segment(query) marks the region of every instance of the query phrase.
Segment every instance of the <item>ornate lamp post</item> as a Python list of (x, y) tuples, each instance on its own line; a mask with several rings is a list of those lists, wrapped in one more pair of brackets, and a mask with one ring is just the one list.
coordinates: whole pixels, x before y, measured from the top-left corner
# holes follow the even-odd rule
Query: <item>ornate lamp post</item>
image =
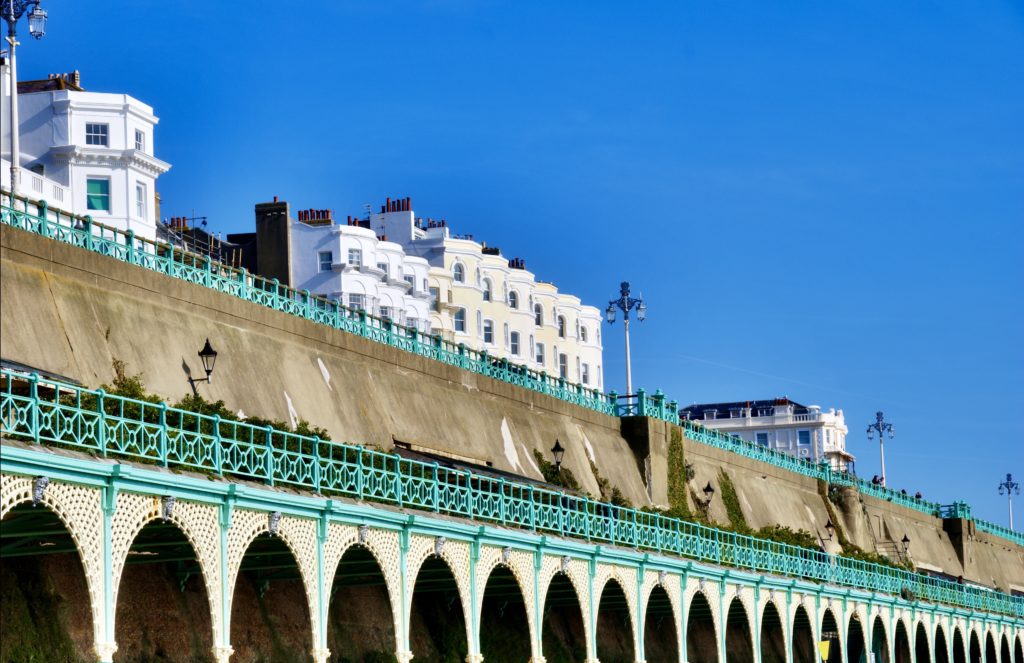
[(1013, 522), (1012, 499), (1013, 494), (1020, 495), (1020, 483), (1014, 481), (1011, 474), (1007, 473), (1005, 481), (999, 484), (999, 494), (1001, 495), (1006, 494), (1008, 499), (1009, 523), (1009, 527), (1012, 532), (1013, 529)]
[(879, 411), (876, 414), (876, 422), (871, 424), (867, 428), (867, 435), (869, 440), (873, 439), (875, 432), (879, 435), (881, 466), (881, 475), (880, 477), (881, 485), (886, 486), (886, 480), (884, 458), (884, 440), (887, 434), (891, 440), (894, 436), (894, 428), (892, 424), (884, 422), (884, 417), (883, 412)]
[(555, 463), (556, 472), (560, 474), (560, 470), (565, 450), (561, 445), (559, 440), (556, 438), (555, 444), (551, 450)]
[(45, 26), (48, 13), (40, 7), (40, 0), (0, 0), (0, 11), (8, 26), (8, 33), (6, 39), (9, 45), (10, 106), (9, 117), (11, 125), (11, 195), (17, 195), (20, 165), (19, 126), (17, 98), (16, 49), (18, 43), (16, 37), (16, 24), (31, 6), (28, 19), (30, 35), (39, 40), (45, 33)]
[(196, 384), (200, 382), (206, 382), (212, 384), (212, 374), (218, 354), (213, 348), (208, 338), (198, 354), (202, 362), (206, 377), (202, 378), (194, 378), (189, 375), (188, 380), (195, 394), (198, 395), (196, 388)]
[(609, 302), (606, 312), (606, 319), (609, 324), (613, 324), (616, 319), (616, 308), (623, 313), (623, 319), (625, 334), (626, 392), (627, 396), (632, 394), (629, 330), (630, 312), (635, 309), (638, 321), (644, 321), (646, 314), (646, 306), (641, 297), (637, 298), (630, 297), (630, 284), (624, 281), (620, 285), (620, 298)]

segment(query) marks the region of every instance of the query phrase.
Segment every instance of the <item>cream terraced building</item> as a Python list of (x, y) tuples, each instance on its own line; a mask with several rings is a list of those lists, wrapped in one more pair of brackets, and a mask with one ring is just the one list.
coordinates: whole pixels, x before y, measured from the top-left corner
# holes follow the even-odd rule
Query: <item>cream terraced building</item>
[(601, 310), (583, 303), (576, 296), (559, 292), (554, 284), (537, 280), (520, 259), (507, 259), (498, 249), (476, 241), (470, 236), (453, 235), (445, 222), (424, 221), (415, 217), (410, 198), (394, 201), (388, 200), (379, 212), (370, 215), (370, 227), (376, 234), (402, 246), (408, 255), (422, 257), (429, 263), (428, 281), (433, 303), (430, 314), (431, 330), (452, 341), (515, 363), (597, 389), (604, 389), (601, 333)]

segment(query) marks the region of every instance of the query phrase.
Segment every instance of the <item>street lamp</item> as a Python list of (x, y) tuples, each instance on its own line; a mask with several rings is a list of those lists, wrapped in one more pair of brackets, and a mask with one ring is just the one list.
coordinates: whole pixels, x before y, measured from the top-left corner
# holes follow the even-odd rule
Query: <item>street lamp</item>
[(909, 548), (910, 540), (907, 534), (904, 534), (903, 539), (902, 537), (901, 542), (904, 554), (907, 555), (909, 554)]
[(205, 371), (206, 377), (197, 379), (189, 375), (188, 380), (192, 388), (194, 393), (198, 394), (195, 387), (196, 383), (203, 382), (212, 383), (212, 374), (218, 353), (213, 348), (208, 338), (207, 338), (203, 347), (198, 353)]
[(9, 45), (10, 109), (9, 116), (11, 124), (11, 190), (12, 198), (17, 194), (20, 164), (19, 127), (17, 97), (16, 49), (18, 43), (16, 37), (16, 24), (28, 9), (32, 8), (28, 18), (30, 34), (37, 40), (45, 34), (47, 12), (40, 7), (40, 0), (0, 0), (0, 10), (8, 26), (8, 33), (6, 39)]
[(1013, 528), (1012, 494), (1020, 495), (1020, 483), (1014, 481), (1011, 474), (1007, 473), (1005, 481), (999, 484), (999, 494), (1001, 495), (1006, 494), (1008, 499), (1009, 523), (1009, 528), (1012, 532)]
[(832, 541), (835, 533), (835, 528), (830, 518), (829, 518), (825, 525), (825, 529), (828, 535), (830, 541)]
[(555, 444), (551, 450), (554, 458), (555, 464), (556, 472), (560, 473), (560, 468), (564, 454), (565, 450), (560, 444), (559, 440), (556, 438)]
[(883, 412), (879, 411), (876, 414), (876, 422), (867, 426), (867, 435), (869, 440), (872, 440), (876, 431), (879, 437), (881, 464), (881, 472), (880, 481), (882, 486), (886, 485), (885, 467), (884, 460), (884, 439), (887, 435), (891, 440), (894, 436), (894, 428), (892, 424), (884, 422), (884, 417)]
[(713, 497), (715, 490), (709, 481), (703, 490), (705, 498), (705, 507), (709, 507)]
[(626, 395), (632, 395), (632, 388), (629, 333), (630, 312), (635, 310), (637, 319), (642, 322), (646, 316), (646, 306), (641, 297), (637, 298), (630, 297), (630, 284), (623, 281), (620, 285), (620, 299), (610, 301), (606, 310), (606, 319), (609, 324), (613, 324), (616, 319), (616, 308), (623, 313), (623, 318), (625, 334), (626, 391)]

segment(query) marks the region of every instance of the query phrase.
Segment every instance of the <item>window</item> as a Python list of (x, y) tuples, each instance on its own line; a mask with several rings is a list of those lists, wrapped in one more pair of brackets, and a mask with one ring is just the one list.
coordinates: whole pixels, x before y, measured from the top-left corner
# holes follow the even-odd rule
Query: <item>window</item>
[(543, 326), (543, 310), (541, 304), (535, 304), (534, 308), (535, 320), (535, 326)]
[(379, 316), (384, 319), (389, 321), (393, 319), (393, 308), (389, 306), (379, 306)]
[(110, 212), (110, 183), (109, 179), (101, 178), (89, 178), (87, 181), (87, 210), (93, 210)]
[(355, 310), (365, 310), (365, 295), (361, 294), (353, 294), (348, 294), (348, 308)]
[(455, 263), (453, 270), (453, 278), (455, 282), (461, 283), (465, 283), (465, 270), (464, 266), (460, 263)]
[(566, 338), (566, 320), (564, 316), (557, 316), (558, 328), (558, 334), (560, 338)]
[(579, 331), (580, 341), (587, 342), (588, 334), (586, 326), (581, 326)]
[(517, 291), (510, 291), (508, 298), (509, 307), (514, 310), (518, 310), (519, 306), (519, 299)]
[(388, 278), (389, 267), (387, 262), (378, 262), (376, 265), (377, 269), (382, 272), (381, 279), (382, 281), (386, 282)]
[(494, 324), (492, 320), (485, 320), (483, 323), (483, 339), (486, 344), (494, 344), (494, 332), (493, 328)]
[(461, 308), (456, 311), (454, 318), (454, 326), (456, 332), (465, 333), (466, 331), (466, 310)]
[(768, 446), (768, 432), (759, 432), (755, 434), (755, 440), (758, 445), (766, 447)]
[(416, 329), (419, 329), (419, 319), (415, 317), (407, 317), (405, 323), (406, 326)]
[(478, 337), (483, 338), (483, 325), (482, 312), (478, 310), (476, 313), (476, 328)]
[(513, 356), (520, 356), (520, 332), (513, 331), (510, 335), (510, 351)]
[(568, 368), (567, 355), (563, 353), (559, 355), (559, 374), (562, 379), (568, 379)]
[(147, 219), (147, 204), (146, 185), (143, 183), (136, 183), (136, 216), (141, 219)]
[(543, 343), (535, 343), (535, 359), (537, 363), (543, 365), (545, 362), (545, 347)]
[(333, 251), (319, 251), (318, 256), (319, 272), (328, 272), (332, 270), (333, 256)]
[(432, 309), (439, 312), (440, 310), (439, 291), (439, 287), (429, 287), (430, 300), (430, 304)]
[(581, 380), (582, 384), (586, 385), (590, 385), (590, 371), (589, 364), (583, 363), (581, 366)]
[(487, 302), (492, 301), (492, 283), (490, 279), (483, 279), (483, 300)]
[(86, 123), (86, 144), (97, 146), (109, 146), (109, 125), (97, 123)]
[(135, 135), (135, 149), (141, 152), (145, 152), (145, 134), (143, 131), (136, 129), (134, 133)]
[(348, 265), (358, 268), (362, 266), (362, 253), (361, 249), (348, 249)]
[(806, 430), (798, 430), (798, 444), (803, 446), (811, 444), (810, 436), (810, 431)]
[(404, 281), (408, 283), (410, 286), (410, 291), (414, 291), (415, 289), (415, 277), (410, 275), (404, 277)]

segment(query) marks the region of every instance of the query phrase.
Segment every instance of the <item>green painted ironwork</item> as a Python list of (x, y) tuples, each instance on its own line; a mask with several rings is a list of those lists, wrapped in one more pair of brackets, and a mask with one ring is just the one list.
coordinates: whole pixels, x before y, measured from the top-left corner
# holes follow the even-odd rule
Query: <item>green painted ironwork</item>
[[(0, 223), (60, 241), (283, 312), (441, 362), (613, 416), (642, 416), (660, 419), (675, 424), (683, 424), (688, 438), (837, 485), (854, 486), (863, 493), (932, 515), (941, 516), (941, 506), (831, 469), (827, 464), (809, 462), (679, 418), (677, 404), (659, 390), (650, 395), (642, 388), (632, 395), (605, 394), (589, 388), (445, 340), (437, 335), (429, 335), (310, 294), (214, 261), (208, 257), (165, 244), (135, 237), (131, 231), (126, 232), (94, 222), (90, 217), (74, 216), (48, 206), (45, 200), (34, 204), (23, 198), (12, 199), (4, 193), (9, 205), (0, 205)], [(1020, 534), (986, 521), (977, 521), (979, 529), (1023, 545)], [(17, 202), (24, 207), (20, 211), (11, 206)], [(36, 206), (36, 214), (29, 211), (29, 206)]]
[(1024, 617), (1024, 599), (907, 571), (707, 527), (703, 525), (525, 484), (420, 462), (369, 449), (218, 418), (118, 396), (3, 369), (0, 373), (5, 385), (0, 396), (0, 432), (13, 439), (23, 439), (37, 444), (60, 445), (111, 456), (274, 484), (307, 488), (326, 495), (339, 495), (537, 531), (590, 542), (619, 545), (742, 568), (897, 595), (911, 591), (917, 599)]

